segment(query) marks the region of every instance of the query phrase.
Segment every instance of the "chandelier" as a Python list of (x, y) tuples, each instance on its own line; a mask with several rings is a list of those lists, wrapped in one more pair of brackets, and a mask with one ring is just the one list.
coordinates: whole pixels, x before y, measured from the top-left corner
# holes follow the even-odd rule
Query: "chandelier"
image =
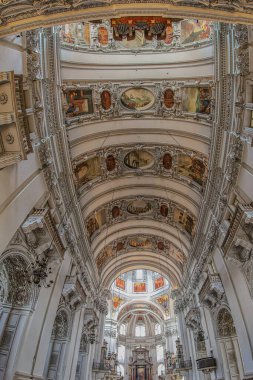
[(45, 288), (49, 288), (53, 284), (53, 280), (48, 280), (49, 275), (52, 273), (52, 268), (48, 266), (48, 259), (47, 257), (39, 258), (37, 257), (35, 261), (36, 262), (31, 263), (25, 271), (25, 273), (27, 276), (27, 282), (31, 284), (33, 284), (39, 287), (44, 286)]

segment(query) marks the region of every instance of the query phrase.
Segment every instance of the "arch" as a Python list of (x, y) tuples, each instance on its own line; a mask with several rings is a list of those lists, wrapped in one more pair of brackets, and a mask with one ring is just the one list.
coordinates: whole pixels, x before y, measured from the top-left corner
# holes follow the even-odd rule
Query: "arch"
[(70, 329), (70, 319), (69, 314), (66, 309), (62, 308), (63, 309), (58, 310), (57, 314), (55, 318), (52, 334), (53, 338), (58, 340), (64, 340), (68, 338), (69, 337)]
[(219, 2), (210, 3), (209, 1), (200, 1), (196, 0), (193, 2), (179, 2), (172, 4), (170, 0), (164, 1), (155, 1), (151, 3), (147, 0), (143, 0), (136, 3), (133, 0), (124, 4), (118, 1), (112, 2), (104, 1), (98, 2), (95, 0), (91, 2), (79, 2), (73, 6), (68, 3), (61, 3), (57, 2), (49, 7), (49, 2), (45, 0), (34, 3), (30, 0), (23, 1), (21, 6), (17, 6), (15, 0), (12, 0), (1, 4), (1, 9), (2, 25), (0, 29), (0, 37), (21, 31), (79, 21), (99, 19), (109, 17), (113, 14), (114, 17), (126, 16), (134, 13), (143, 15), (158, 14), (169, 17), (205, 19), (230, 23), (253, 23), (253, 18), (252, 9), (246, 4), (242, 2), (229, 3)]
[(236, 331), (231, 313), (230, 312), (227, 308), (224, 307), (220, 309), (217, 315), (217, 330), (218, 336), (222, 338), (236, 335)]

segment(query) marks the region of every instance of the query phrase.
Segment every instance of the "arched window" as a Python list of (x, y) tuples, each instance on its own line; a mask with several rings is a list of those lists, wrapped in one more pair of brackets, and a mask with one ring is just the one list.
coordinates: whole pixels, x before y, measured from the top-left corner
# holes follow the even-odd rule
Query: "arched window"
[(166, 374), (165, 373), (165, 368), (164, 364), (160, 364), (158, 367), (158, 376)]
[(121, 345), (118, 347), (118, 361), (120, 362), (124, 362), (125, 360), (125, 346)]
[(157, 335), (161, 334), (161, 328), (160, 324), (156, 323), (158, 324), (155, 324), (155, 335)]
[(126, 326), (124, 323), (120, 325), (119, 333), (122, 335), (126, 335)]
[(124, 366), (123, 365), (119, 365), (118, 367), (118, 371), (120, 374), (120, 375), (124, 377)]
[(164, 355), (163, 346), (159, 345), (160, 346), (156, 346), (157, 361), (163, 360), (164, 359)]
[(227, 337), (236, 335), (236, 332), (232, 317), (230, 313), (227, 309), (224, 308), (220, 310), (217, 317), (218, 333), (219, 337)]
[(138, 337), (144, 337), (146, 334), (145, 327), (146, 326), (142, 324), (138, 324), (137, 326), (136, 324), (135, 331), (135, 336)]

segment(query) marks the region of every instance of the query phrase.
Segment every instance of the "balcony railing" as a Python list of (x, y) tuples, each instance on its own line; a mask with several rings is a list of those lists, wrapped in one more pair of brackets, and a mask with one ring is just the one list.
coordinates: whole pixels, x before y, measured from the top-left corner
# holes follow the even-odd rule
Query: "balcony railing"
[(113, 369), (111, 365), (108, 363), (100, 362), (102, 363), (98, 362), (93, 362), (93, 370), (100, 371), (111, 371)]
[(192, 363), (191, 359), (187, 360), (183, 360), (177, 361), (168, 365), (168, 370), (170, 374), (172, 370), (180, 371), (186, 371), (192, 369)]
[(201, 358), (197, 360), (196, 361), (197, 365), (197, 369), (202, 371), (205, 372), (209, 372), (213, 371), (216, 367), (216, 359), (213, 357), (204, 357), (206, 358)]

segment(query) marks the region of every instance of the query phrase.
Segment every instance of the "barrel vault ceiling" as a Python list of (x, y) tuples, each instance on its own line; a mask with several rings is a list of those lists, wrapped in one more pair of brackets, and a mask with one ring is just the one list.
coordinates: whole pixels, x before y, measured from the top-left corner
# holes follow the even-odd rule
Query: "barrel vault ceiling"
[[(199, 215), (203, 199), (208, 171), (208, 163), (213, 114), (214, 82), (213, 44), (211, 39), (209, 43), (199, 49), (155, 55), (146, 54), (144, 62), (139, 54), (134, 62), (132, 53), (112, 55), (93, 54), (63, 50), (61, 56), (62, 81), (63, 85), (63, 103), (77, 91), (91, 91), (92, 97), (93, 116), (71, 117), (66, 113), (67, 132), (74, 180), (84, 219), (85, 233), (88, 238), (95, 265), (101, 278), (101, 282), (108, 286), (120, 273), (138, 268), (150, 269), (166, 274), (174, 287), (178, 286), (186, 269), (193, 241), (198, 238)], [(199, 110), (194, 109), (197, 98)], [(139, 100), (144, 103), (136, 105)]]

